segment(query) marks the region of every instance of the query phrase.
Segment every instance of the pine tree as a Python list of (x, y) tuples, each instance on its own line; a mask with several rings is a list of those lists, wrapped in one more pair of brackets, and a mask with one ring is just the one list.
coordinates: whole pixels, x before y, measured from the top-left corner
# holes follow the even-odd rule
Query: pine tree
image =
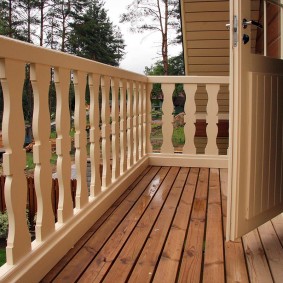
[(127, 6), (127, 12), (123, 13), (120, 20), (121, 23), (126, 22), (131, 23), (131, 31), (141, 33), (147, 31), (154, 31), (158, 32), (161, 36), (161, 51), (162, 59), (164, 70), (164, 75), (168, 75), (168, 46), (170, 42), (169, 38), (170, 30), (178, 31), (180, 25), (179, 16), (179, 0), (132, 0), (131, 4)]
[(19, 21), (19, 16), (16, 10), (17, 9), (18, 1), (6, 0), (1, 0), (0, 5), (0, 34), (3, 35), (13, 38), (23, 40), (23, 39), (20, 32), (19, 31), (19, 27), (21, 23), (20, 19)]
[(22, 40), (26, 41), (30, 43), (33, 43), (35, 34), (36, 34), (36, 10), (37, 1), (35, 0), (18, 0), (17, 11), (17, 12), (19, 16), (19, 22), (20, 32), (22, 39)]
[(101, 1), (93, 0), (89, 6), (85, 14), (78, 14), (74, 15), (74, 21), (71, 25), (72, 29), (69, 39), (68, 50), (72, 53), (82, 57), (108, 64), (115, 66), (118, 66), (120, 61), (124, 54), (124, 42), (120, 31), (112, 25), (109, 19)]

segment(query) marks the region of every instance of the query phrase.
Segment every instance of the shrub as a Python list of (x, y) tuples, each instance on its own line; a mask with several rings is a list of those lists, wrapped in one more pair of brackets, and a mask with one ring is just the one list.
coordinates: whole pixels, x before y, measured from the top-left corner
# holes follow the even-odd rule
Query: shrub
[[(3, 214), (1, 212), (0, 215), (0, 238), (5, 239), (7, 238), (8, 234), (8, 214), (6, 210)], [(28, 227), (30, 228), (30, 224), (28, 218), (28, 210), (26, 210), (27, 220)]]
[(2, 238), (6, 239), (8, 234), (8, 215), (6, 210), (3, 214), (1, 212), (0, 215), (0, 238)]

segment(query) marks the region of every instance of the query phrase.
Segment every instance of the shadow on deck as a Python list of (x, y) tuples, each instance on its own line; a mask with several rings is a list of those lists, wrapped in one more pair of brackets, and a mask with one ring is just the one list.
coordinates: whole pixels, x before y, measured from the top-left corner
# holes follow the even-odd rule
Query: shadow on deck
[(250, 233), (238, 241), (225, 243), (225, 230), (227, 203), (227, 169), (186, 168), (174, 167), (148, 167), (103, 216), (77, 243), (65, 256), (46, 276), (42, 282), (176, 282), (255, 282), (283, 282), (282, 268), (283, 264), (283, 219), (281, 215)]

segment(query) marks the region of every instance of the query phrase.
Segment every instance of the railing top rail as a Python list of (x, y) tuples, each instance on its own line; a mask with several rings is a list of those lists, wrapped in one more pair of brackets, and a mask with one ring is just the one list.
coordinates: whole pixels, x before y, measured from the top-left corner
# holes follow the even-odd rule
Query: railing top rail
[(200, 84), (229, 84), (229, 76), (148, 76), (148, 82), (151, 83), (161, 83), (166, 84), (179, 83)]
[(24, 42), (12, 39), (4, 36), (0, 36), (0, 59), (5, 58), (22, 61), (28, 63), (37, 63), (54, 67), (59, 67), (74, 70), (78, 70), (90, 73), (96, 73), (102, 75), (106, 75), (111, 77), (126, 78), (130, 80), (136, 80), (144, 82), (147, 82), (147, 77), (143, 75), (128, 71), (115, 67), (100, 63), (96, 62), (83, 58), (58, 51), (53, 50), (37, 46)]

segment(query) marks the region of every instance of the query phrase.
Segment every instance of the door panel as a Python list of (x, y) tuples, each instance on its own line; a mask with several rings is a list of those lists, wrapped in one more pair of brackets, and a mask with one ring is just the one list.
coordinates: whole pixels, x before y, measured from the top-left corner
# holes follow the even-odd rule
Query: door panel
[[(227, 239), (234, 239), (245, 234), (274, 217), (283, 211), (283, 143), (283, 60), (267, 57), (252, 53), (251, 41), (246, 44), (242, 43), (241, 39), (245, 33), (251, 38), (253, 29), (249, 25), (245, 30), (241, 24), (243, 18), (251, 19), (251, 0), (234, 0), (232, 5), (231, 20), (236, 14), (238, 18), (238, 45), (231, 50), (231, 102), (230, 119), (232, 126), (230, 130), (231, 139), (230, 148), (229, 180), (231, 190), (229, 196), (230, 209), (228, 215)], [(230, 37), (233, 38), (233, 30)]]

